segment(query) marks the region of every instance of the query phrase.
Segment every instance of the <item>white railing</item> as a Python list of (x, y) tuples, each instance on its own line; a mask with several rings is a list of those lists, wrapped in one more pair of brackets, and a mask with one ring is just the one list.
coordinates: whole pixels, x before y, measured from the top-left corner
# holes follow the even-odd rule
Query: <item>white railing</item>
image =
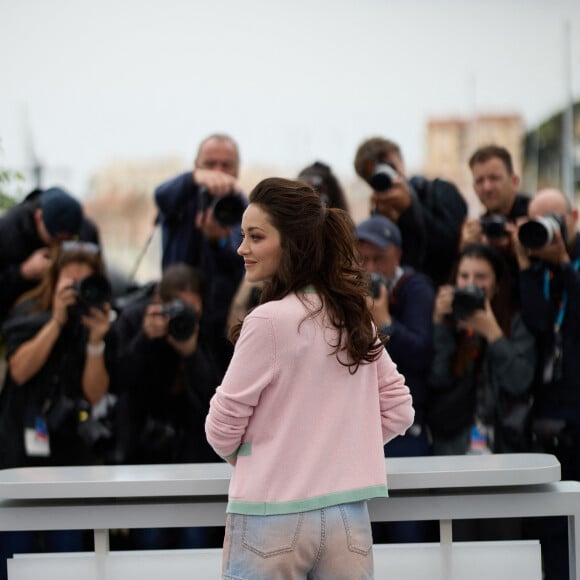
[[(228, 486), (232, 468), (226, 464), (178, 464), (172, 465), (100, 466), (48, 468), (21, 468), (0, 471), (0, 531), (29, 530), (94, 529), (96, 560), (110, 556), (108, 531), (112, 529), (160, 527), (224, 526)], [(440, 524), (440, 543), (436, 545), (443, 579), (460, 577), (452, 574), (454, 554), (460, 554), (452, 540), (451, 524), (454, 519), (567, 516), (569, 524), (570, 578), (580, 580), (580, 482), (560, 482), (560, 465), (553, 456), (540, 454), (506, 454), (497, 455), (397, 458), (386, 459), (390, 498), (369, 501), (369, 510), (373, 521), (439, 520)], [(102, 572), (97, 578), (111, 577)], [(208, 551), (199, 551), (200, 557)]]

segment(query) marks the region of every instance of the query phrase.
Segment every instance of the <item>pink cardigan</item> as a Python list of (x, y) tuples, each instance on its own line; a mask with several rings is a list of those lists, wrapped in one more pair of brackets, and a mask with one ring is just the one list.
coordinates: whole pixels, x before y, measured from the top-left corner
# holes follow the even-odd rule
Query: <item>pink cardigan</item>
[[(230, 482), (228, 512), (258, 515), (295, 513), (332, 505), (387, 495), (383, 444), (401, 434), (413, 423), (414, 412), (408, 386), (385, 350), (376, 362), (361, 365), (354, 375), (338, 361), (329, 344), (336, 344), (337, 329), (324, 323), (325, 315), (309, 317), (309, 312), (295, 294), (278, 301), (272, 301), (258, 307), (245, 319), (230, 365), (211, 402), (205, 428), (208, 441), (219, 455), (226, 458), (237, 456), (235, 468)], [(316, 305), (320, 300), (314, 293), (300, 296)]]

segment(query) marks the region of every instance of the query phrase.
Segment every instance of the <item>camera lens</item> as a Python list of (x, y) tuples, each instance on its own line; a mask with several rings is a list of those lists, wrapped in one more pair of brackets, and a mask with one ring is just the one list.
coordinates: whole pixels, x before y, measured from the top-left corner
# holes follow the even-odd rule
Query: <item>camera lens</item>
[(477, 310), (485, 310), (485, 292), (477, 286), (473, 285), (469, 285), (463, 288), (455, 288), (452, 305), (452, 315), (456, 320), (460, 320), (468, 318)]
[(521, 226), (518, 232), (518, 237), (521, 244), (528, 249), (540, 249), (552, 241), (556, 229), (560, 229), (560, 223), (554, 216), (545, 216), (528, 221)]
[(398, 175), (395, 169), (389, 163), (378, 163), (369, 182), (372, 188), (376, 191), (386, 191), (392, 187), (394, 182)]
[(216, 198), (213, 205), (213, 213), (215, 218), (221, 225), (226, 227), (235, 225), (241, 222), (242, 216), (245, 210), (245, 206), (244, 202), (239, 194), (229, 194), (223, 197)]

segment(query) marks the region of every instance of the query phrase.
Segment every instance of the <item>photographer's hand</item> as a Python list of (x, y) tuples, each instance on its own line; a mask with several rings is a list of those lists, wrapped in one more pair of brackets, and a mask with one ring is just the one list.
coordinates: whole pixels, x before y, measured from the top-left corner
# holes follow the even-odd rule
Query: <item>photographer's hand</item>
[(379, 286), (379, 296), (375, 298), (369, 297), (367, 301), (375, 324), (379, 329), (392, 323), (392, 320), (389, 309), (389, 294), (387, 289), (384, 284), (380, 283)]
[(381, 214), (395, 222), (399, 219), (400, 215), (411, 205), (411, 196), (406, 182), (402, 177), (398, 177), (393, 183), (392, 187), (385, 191), (374, 191), (371, 195), (371, 203), (375, 211)]
[(503, 334), (503, 333), (495, 317), (488, 299), (485, 300), (485, 310), (479, 309), (475, 310), (471, 316), (458, 322), (458, 328), (460, 328), (472, 331), (486, 339), (489, 344), (499, 339)]
[(230, 236), (232, 229), (231, 227), (225, 227), (220, 225), (214, 218), (212, 208), (208, 208), (205, 212), (198, 212), (196, 216), (196, 220), (195, 224), (209, 240), (215, 242), (226, 239)]
[(167, 316), (162, 314), (162, 304), (158, 302), (150, 303), (146, 308), (145, 313), (143, 318), (142, 327), (144, 333), (149, 340), (153, 340), (167, 336), (167, 331), (168, 321)]
[(101, 344), (111, 325), (111, 306), (109, 303), (105, 303), (102, 309), (94, 307), (91, 307), (88, 314), (82, 316), (81, 323), (89, 329), (88, 343), (91, 345), (97, 345)]
[(64, 277), (60, 277), (57, 283), (53, 297), (52, 308), (52, 316), (62, 328), (67, 323), (68, 319), (68, 307), (77, 303), (77, 293), (73, 286), (74, 282), (73, 278)]
[(199, 186), (205, 186), (211, 195), (216, 196), (223, 196), (240, 190), (236, 178), (229, 174), (216, 170), (209, 169), (195, 168), (192, 173), (193, 181)]
[(36, 250), (24, 261), (20, 264), (20, 273), (22, 277), (28, 280), (40, 280), (50, 264), (50, 251), (48, 247), (44, 247)]
[(435, 301), (433, 315), (433, 322), (436, 324), (443, 324), (444, 318), (452, 312), (453, 292), (453, 287), (449, 285), (443, 285), (438, 290)]
[(483, 231), (479, 218), (469, 218), (464, 221), (461, 232), (460, 245), (459, 249), (461, 250), (469, 244), (475, 243), (479, 243), (482, 241)]

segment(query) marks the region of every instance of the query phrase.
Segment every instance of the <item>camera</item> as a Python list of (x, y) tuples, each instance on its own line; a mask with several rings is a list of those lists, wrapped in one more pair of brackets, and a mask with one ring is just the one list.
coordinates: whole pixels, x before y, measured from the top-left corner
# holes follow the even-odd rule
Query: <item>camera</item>
[(559, 230), (564, 241), (567, 237), (566, 230), (566, 224), (563, 216), (555, 214), (548, 214), (548, 215), (531, 220), (521, 225), (518, 232), (518, 237), (520, 242), (525, 248), (533, 250), (542, 248), (552, 242), (554, 237), (555, 232)]
[(169, 304), (164, 304), (161, 313), (169, 317), (168, 326), (168, 334), (176, 340), (181, 341), (187, 340), (193, 335), (198, 321), (198, 317), (197, 313), (193, 307), (179, 299), (173, 299)]
[(380, 294), (380, 289), (381, 285), (387, 287), (387, 280), (382, 274), (374, 272), (369, 273), (369, 285), (372, 297), (376, 299)]
[(99, 274), (94, 274), (86, 277), (78, 283), (71, 285), (77, 294), (77, 300), (76, 309), (79, 314), (83, 315), (88, 313), (91, 307), (94, 307), (102, 310), (105, 303), (110, 302), (112, 295), (112, 288), (110, 283), (107, 278)]
[(394, 182), (399, 176), (399, 175), (395, 168), (390, 163), (379, 162), (376, 166), (373, 174), (370, 179), (369, 183), (374, 190), (381, 192), (386, 191), (392, 187)]
[(460, 320), (468, 318), (477, 310), (485, 310), (485, 292), (477, 286), (473, 285), (469, 285), (462, 288), (453, 288), (452, 315), (455, 320)]
[(499, 214), (491, 214), (491, 215), (480, 218), (480, 222), (484, 235), (489, 239), (498, 239), (507, 235), (506, 228), (507, 218)]
[(216, 221), (223, 227), (231, 227), (241, 222), (242, 216), (246, 208), (246, 204), (241, 193), (230, 193), (224, 196), (213, 196), (205, 186), (198, 187), (198, 211), (204, 212), (211, 207)]

